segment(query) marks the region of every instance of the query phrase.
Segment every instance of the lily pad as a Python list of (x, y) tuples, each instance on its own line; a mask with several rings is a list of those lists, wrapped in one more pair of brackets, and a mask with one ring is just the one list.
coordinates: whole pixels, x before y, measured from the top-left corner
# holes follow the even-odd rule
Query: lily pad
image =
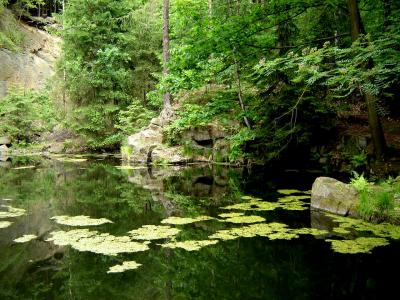
[(299, 193), (303, 193), (302, 191), (294, 189), (280, 189), (276, 191), (281, 194), (288, 195)]
[(114, 236), (107, 233), (99, 233), (96, 231), (90, 231), (87, 229), (76, 229), (69, 231), (56, 231), (51, 233), (51, 237), (46, 241), (53, 241), (54, 244), (61, 246), (69, 245), (73, 248), (79, 251), (84, 251), (107, 255), (116, 255), (120, 253), (131, 253), (149, 250), (148, 242), (141, 243), (132, 241), (129, 236)]
[(87, 159), (85, 158), (80, 158), (64, 157), (56, 157), (56, 158), (58, 161), (65, 162), (78, 163), (87, 161)]
[(178, 234), (181, 230), (179, 229), (168, 226), (145, 225), (144, 225), (143, 227), (128, 232), (130, 235), (132, 239), (141, 240), (153, 240), (170, 238)]
[(371, 250), (379, 246), (384, 246), (389, 244), (387, 240), (383, 238), (369, 237), (362, 237), (352, 240), (325, 240), (332, 243), (332, 249), (336, 252), (346, 254), (367, 253), (371, 253)]
[(31, 166), (24, 166), (11, 168), (14, 170), (19, 170), (28, 169), (32, 169), (36, 167), (33, 165), (29, 165)]
[(246, 200), (254, 200), (258, 201), (263, 199), (247, 195), (245, 195), (241, 197), (241, 199)]
[(348, 217), (339, 216), (331, 214), (326, 214), (332, 218), (335, 223), (339, 223), (339, 226), (334, 229), (337, 233), (337, 230), (354, 230), (360, 232), (370, 232), (378, 237), (396, 239), (400, 239), (400, 226), (387, 223), (382, 223), (376, 224), (367, 222), (360, 219), (356, 219)]
[(5, 205), (1, 205), (2, 208), (6, 208), (8, 210), (6, 211), (0, 211), (0, 219), (5, 218), (12, 218), (19, 217), (25, 215), (26, 212), (27, 211), (21, 208), (15, 208), (11, 206)]
[(28, 242), (37, 238), (37, 236), (35, 235), (31, 234), (29, 235), (24, 235), (19, 238), (15, 239), (14, 242), (19, 243), (24, 243)]
[(254, 224), (246, 226), (235, 228), (228, 229), (224, 230), (220, 230), (209, 236), (210, 239), (230, 240), (235, 239), (241, 237), (253, 237), (258, 236), (269, 237), (271, 234), (274, 240), (277, 236), (272, 234), (281, 233), (283, 238), (284, 233), (290, 234), (294, 236), (295, 234), (291, 234), (291, 229), (288, 228), (286, 224), (273, 222), (274, 223), (264, 223)]
[(242, 216), (245, 214), (243, 213), (231, 212), (233, 213), (225, 213), (219, 214), (219, 217), (224, 218), (229, 218)]
[(276, 202), (272, 202), (256, 200), (251, 200), (247, 202), (235, 204), (230, 206), (222, 207), (222, 209), (231, 210), (257, 211), (271, 211), (280, 208), (286, 210), (304, 210), (308, 209), (305, 202), (299, 200), (309, 199), (309, 196), (287, 196), (281, 198)]
[(91, 217), (82, 215), (78, 216), (71, 216), (63, 215), (61, 216), (55, 216), (51, 218), (51, 220), (55, 220), (56, 223), (64, 225), (73, 226), (94, 226), (101, 225), (107, 223), (113, 223), (113, 222), (105, 218), (96, 219)]
[(317, 236), (329, 234), (329, 231), (325, 230), (323, 230), (315, 228), (302, 228), (298, 229), (291, 230), (297, 234), (303, 234)]
[(169, 243), (161, 244), (162, 247), (175, 249), (176, 248), (181, 248), (188, 251), (195, 251), (199, 250), (203, 247), (210, 245), (213, 245), (218, 243), (218, 241), (216, 240), (189, 240), (187, 241), (171, 242)]
[(195, 218), (176, 217), (170, 217), (161, 221), (162, 225), (163, 224), (181, 225), (188, 224), (203, 221), (212, 220), (215, 218), (208, 216), (199, 216)]
[(265, 221), (265, 218), (258, 216), (237, 216), (235, 217), (231, 217), (224, 220), (225, 222), (236, 223), (256, 223)]
[(0, 229), (9, 227), (12, 223), (13, 222), (5, 221), (0, 221)]
[(127, 270), (131, 270), (136, 269), (142, 265), (133, 261), (124, 261), (121, 265), (117, 265), (110, 267), (107, 273), (119, 273), (123, 272)]

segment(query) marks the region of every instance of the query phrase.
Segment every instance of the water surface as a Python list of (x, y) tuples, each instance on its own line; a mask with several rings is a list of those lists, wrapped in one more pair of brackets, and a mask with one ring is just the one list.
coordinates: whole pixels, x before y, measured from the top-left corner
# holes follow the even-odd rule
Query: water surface
[[(220, 219), (170, 226), (181, 230), (175, 239), (179, 241), (207, 240), (215, 231), (250, 225), (221, 222), (219, 214), (232, 212), (221, 208), (248, 201), (243, 196), (257, 197), (273, 202), (284, 195), (278, 193), (278, 189), (294, 189), (307, 191), (317, 175), (280, 170), (265, 170), (261, 172), (237, 168), (224, 168), (216, 166), (160, 167), (135, 166), (121, 169), (121, 161), (115, 158), (95, 157), (76, 160), (29, 158), (12, 158), (0, 165), (0, 204), (25, 209), (27, 214), (17, 217), (0, 219), (13, 223), (8, 227), (0, 229), (0, 299), (232, 299), (384, 299), (396, 291), (397, 277), (389, 276), (399, 271), (400, 246), (398, 242), (390, 239), (390, 245), (372, 249), (370, 254), (344, 254), (333, 251), (327, 239), (340, 239), (350, 238), (332, 232), (332, 219), (309, 211), (309, 200), (304, 199), (306, 210), (241, 211), (245, 215), (262, 216), (265, 223), (280, 222), (291, 228), (315, 228), (331, 230), (327, 235), (317, 236), (305, 234), (291, 240), (279, 239), (272, 240), (265, 237), (239, 238), (204, 247), (197, 251), (163, 248), (159, 244), (171, 242), (174, 238), (151, 241), (148, 251), (120, 254), (113, 256), (79, 251), (68, 246), (58, 246), (47, 240), (54, 231), (76, 229), (55, 222), (51, 217), (63, 215), (75, 216), (84, 215), (94, 218), (105, 218), (113, 221), (90, 229), (118, 236), (126, 236), (127, 232), (145, 225), (160, 225), (163, 220), (171, 216), (191, 217), (208, 216)], [(107, 272), (109, 268), (125, 261), (135, 261), (141, 265), (138, 269), (112, 274)], [(13, 241), (25, 234), (33, 234), (39, 237), (27, 243), (17, 243)]]

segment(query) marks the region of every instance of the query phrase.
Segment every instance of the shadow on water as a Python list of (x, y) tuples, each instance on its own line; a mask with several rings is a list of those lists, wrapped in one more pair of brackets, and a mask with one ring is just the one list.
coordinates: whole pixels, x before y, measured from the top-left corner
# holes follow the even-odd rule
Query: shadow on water
[[(130, 168), (117, 168), (119, 160), (93, 158), (79, 163), (45, 159), (13, 160), (0, 167), (0, 200), (1, 204), (26, 209), (26, 215), (16, 218), (0, 219), (13, 222), (9, 227), (0, 229), (0, 299), (383, 299), (396, 289), (396, 279), (390, 275), (399, 270), (399, 244), (395, 242), (388, 246), (374, 249), (372, 254), (336, 254), (322, 238), (305, 235), (293, 240), (269, 240), (263, 237), (243, 238), (223, 242), (191, 252), (180, 249), (161, 248), (158, 244), (163, 242), (151, 242), (149, 251), (108, 256), (78, 251), (68, 246), (58, 246), (46, 240), (51, 232), (69, 229), (52, 221), (50, 217), (62, 215), (87, 215), (93, 218), (106, 218), (114, 222), (98, 226), (94, 230), (119, 236), (147, 224), (159, 225), (162, 220), (170, 216), (196, 217), (202, 215), (216, 217), (222, 212), (221, 207), (240, 202), (243, 195), (250, 195), (273, 201), (278, 197), (277, 190), (286, 188), (308, 190), (316, 175), (308, 173), (251, 170), (204, 165), (185, 167), (154, 167), (134, 166)], [(288, 211), (278, 210), (255, 213), (270, 222), (282, 222), (294, 227), (329, 227), (319, 216), (311, 215), (309, 209), (301, 211)], [(209, 221), (182, 225), (179, 239), (203, 240), (216, 231), (227, 226), (220, 222)], [(107, 274), (109, 267), (127, 260), (134, 260), (143, 265), (137, 269), (118, 274)], [(27, 243), (19, 244), (12, 241), (25, 234), (35, 234), (38, 238)], [(21, 165), (31, 165), (33, 168), (17, 169)]]

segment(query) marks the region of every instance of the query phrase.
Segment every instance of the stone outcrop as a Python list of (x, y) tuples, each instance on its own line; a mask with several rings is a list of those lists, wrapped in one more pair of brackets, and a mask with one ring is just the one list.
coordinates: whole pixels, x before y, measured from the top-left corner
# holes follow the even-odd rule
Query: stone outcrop
[[(9, 88), (16, 85), (26, 89), (39, 89), (43, 88), (46, 82), (54, 73), (54, 63), (60, 54), (60, 46), (59, 48), (60, 39), (51, 35), (44, 31), (26, 25), (21, 23), (18, 29), (24, 34), (24, 41), (20, 50), (14, 51), (0, 48), (0, 98), (6, 95)], [(1, 18), (9, 16), (5, 15)]]
[(131, 161), (135, 162), (148, 163), (152, 162), (155, 163), (164, 163), (179, 164), (191, 162), (191, 158), (183, 154), (183, 148), (178, 146), (174, 147), (170, 147), (164, 144), (163, 143), (163, 128), (173, 120), (173, 116), (168, 115), (161, 113), (159, 117), (152, 119), (148, 127), (139, 132), (128, 137), (128, 147), (130, 147), (130, 153), (127, 158)]
[(313, 184), (312, 188), (311, 197), (311, 208), (317, 209), (329, 212), (336, 214), (347, 216), (348, 215), (353, 216), (357, 216), (357, 206), (359, 199), (359, 195), (355, 188), (350, 185), (344, 183), (335, 179), (327, 177), (318, 177)]
[(211, 123), (204, 126), (186, 130), (181, 134), (178, 143), (180, 145), (171, 147), (163, 143), (163, 128), (174, 120), (170, 117), (166, 119), (161, 112), (160, 117), (152, 119), (148, 127), (141, 131), (128, 137), (128, 145), (131, 149), (129, 156), (130, 160), (136, 162), (152, 162), (178, 164), (193, 162), (220, 161), (228, 161), (229, 149), (229, 144), (225, 138), (229, 135), (222, 125), (215, 123)]

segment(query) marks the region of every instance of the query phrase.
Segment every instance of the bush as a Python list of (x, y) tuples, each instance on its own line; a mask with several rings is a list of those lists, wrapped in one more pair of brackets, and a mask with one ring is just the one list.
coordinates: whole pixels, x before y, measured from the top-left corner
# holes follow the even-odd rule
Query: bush
[(14, 88), (9, 91), (9, 94), (0, 101), (0, 135), (6, 135), (10, 137), (13, 142), (22, 143), (30, 143), (34, 137), (39, 135), (44, 132), (50, 130), (55, 125), (57, 120), (55, 112), (47, 91), (25, 91), (22, 89)]
[(400, 220), (400, 215), (397, 213), (398, 209), (395, 199), (399, 198), (400, 183), (400, 179), (395, 179), (389, 178), (388, 180), (374, 184), (369, 183), (363, 176), (355, 173), (355, 178), (351, 179), (351, 184), (360, 192), (360, 199), (358, 208), (358, 212), (362, 218), (371, 221), (389, 221), (397, 224)]

